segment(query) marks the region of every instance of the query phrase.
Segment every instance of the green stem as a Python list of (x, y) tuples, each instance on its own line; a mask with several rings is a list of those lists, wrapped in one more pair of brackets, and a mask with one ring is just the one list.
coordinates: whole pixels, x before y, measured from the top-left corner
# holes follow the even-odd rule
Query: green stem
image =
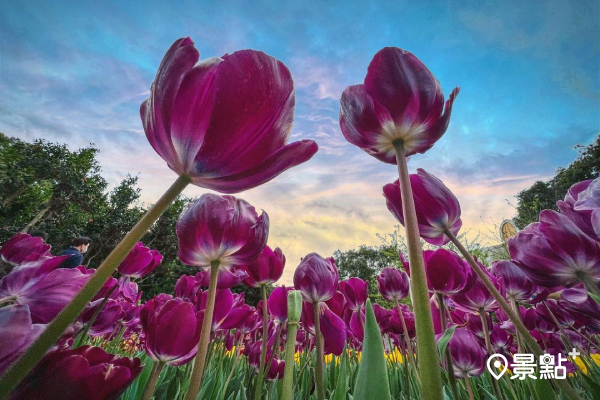
[(95, 311), (91, 319), (86, 325), (84, 330), (78, 338), (77, 343), (72, 347), (76, 348), (82, 346), (83, 342), (85, 339), (90, 329), (97, 318), (100, 312), (103, 308), (112, 294), (118, 286), (118, 281), (109, 291), (101, 303)]
[(0, 378), (0, 399), (6, 398), (11, 391), (16, 387), (35, 366), (49, 349), (56, 343), (64, 332), (83, 310), (126, 256), (152, 225), (172, 203), (176, 198), (191, 181), (189, 177), (181, 175), (158, 201), (154, 204), (115, 248), (98, 268), (81, 290), (70, 302), (50, 323), (38, 338), (27, 350)]
[(470, 382), (468, 374), (465, 372), (463, 372), (463, 376), (465, 381), (465, 385), (469, 396), (469, 400), (474, 400), (474, 397)]
[(148, 400), (152, 399), (155, 389), (157, 383), (161, 372), (163, 368), (165, 363), (162, 361), (155, 363), (152, 369), (150, 377), (145, 389), (143, 396), (143, 400)]
[[(519, 308), (514, 296), (509, 297), (510, 304), (517, 318), (521, 317)], [(520, 334), (518, 330), (517, 329), (516, 334), (518, 348), (518, 352), (521, 353), (524, 351), (524, 347), (522, 339)]]
[[(415, 359), (415, 355), (410, 336), (408, 332), (406, 323), (402, 312), (401, 311), (400, 302), (396, 299), (397, 312), (399, 316), (402, 325), (403, 331), (403, 335), (407, 344), (407, 353), (408, 358), (406, 360), (408, 367), (414, 369), (415, 377), (419, 379), (417, 364)], [(408, 361), (410, 358), (410, 364)]]
[[(491, 343), (489, 328), (487, 323), (486, 312), (482, 307), (479, 312), (482, 323), (482, 327), (484, 335), (485, 343), (488, 357), (492, 356), (494, 353)], [(503, 398), (497, 379), (492, 380), (492, 385), (494, 389), (497, 399), (503, 400)]]
[[(537, 360), (544, 353), (537, 342), (532, 336), (521, 320), (511, 308), (507, 302), (490, 280), (489, 278), (458, 239), (450, 231), (446, 230), (445, 233), (454, 244), (487, 288), (514, 325), (517, 331), (519, 332), (524, 343), (535, 356)], [(572, 400), (581, 399), (575, 391), (571, 385), (565, 380), (554, 380), (555, 385), (559, 387), (568, 399)]]
[[(445, 355), (448, 373), (448, 377), (453, 395), (453, 399), (459, 399), (456, 381), (453, 364), (449, 346), (447, 346), (445, 351)], [(442, 332), (444, 332), (446, 328), (446, 311), (444, 299), (444, 295), (440, 293), (436, 293), (439, 305), (440, 316), (440, 320)]]
[(267, 290), (266, 285), (262, 284), (261, 287), (263, 305), (262, 309), (263, 313), (263, 328), (261, 346), (261, 355), (258, 376), (256, 385), (255, 390), (255, 394), (254, 398), (258, 400), (261, 398), (261, 394), (264, 381), (265, 371), (266, 355), (268, 335), (268, 318), (267, 295)]
[(186, 397), (187, 400), (196, 400), (201, 387), (203, 375), (205, 367), (212, 326), (212, 323), (217, 285), (217, 280), (219, 269), (220, 260), (213, 260), (211, 263), (209, 288), (208, 289), (208, 297), (206, 307), (204, 311), (204, 316), (200, 338), (198, 346), (198, 351), (195, 358), (194, 365), (190, 379), (190, 385)]
[(295, 347), (296, 337), (299, 326), (298, 322), (288, 322), (287, 327), (287, 337), (285, 359), (285, 364), (281, 400), (293, 400), (293, 377), (295, 363), (294, 359), (295, 355)]
[(316, 349), (316, 365), (315, 372), (316, 376), (317, 394), (317, 400), (325, 400), (324, 387), (324, 359), (323, 340), (321, 336), (320, 325), (320, 319), (319, 302), (313, 302), (314, 318), (315, 337)]
[(396, 153), (396, 157), (399, 175), (400, 190), (402, 195), (402, 203), (411, 272), (411, 287), (417, 334), (417, 349), (419, 368), (419, 373), (422, 391), (422, 398), (426, 400), (439, 400), (443, 399), (441, 376), (438, 361), (437, 349), (431, 314), (426, 276), (413, 196), (404, 147), (401, 141), (397, 140), (393, 143)]

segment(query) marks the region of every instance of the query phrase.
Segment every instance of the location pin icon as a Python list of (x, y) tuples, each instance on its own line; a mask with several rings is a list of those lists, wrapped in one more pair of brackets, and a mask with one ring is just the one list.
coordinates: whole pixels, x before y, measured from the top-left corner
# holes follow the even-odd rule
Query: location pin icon
[(496, 380), (500, 379), (504, 375), (508, 369), (508, 362), (505, 356), (501, 354), (493, 354), (488, 358), (487, 363), (487, 368), (488, 370)]

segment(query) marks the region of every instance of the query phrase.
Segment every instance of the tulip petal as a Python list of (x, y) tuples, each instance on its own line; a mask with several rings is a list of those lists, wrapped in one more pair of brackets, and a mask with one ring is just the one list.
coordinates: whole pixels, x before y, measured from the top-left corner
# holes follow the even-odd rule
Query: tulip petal
[(346, 326), (343, 320), (329, 309), (326, 304), (320, 304), (320, 314), (319, 316), (320, 328), (324, 341), (324, 350), (326, 354), (332, 353), (339, 356), (343, 351), (346, 339)]

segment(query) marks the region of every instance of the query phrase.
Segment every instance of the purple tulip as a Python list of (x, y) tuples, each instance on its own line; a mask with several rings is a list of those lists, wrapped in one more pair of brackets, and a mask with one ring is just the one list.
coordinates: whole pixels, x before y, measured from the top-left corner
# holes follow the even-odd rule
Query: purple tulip
[(444, 108), (444, 97), (440, 84), (426, 66), (411, 53), (395, 47), (386, 47), (376, 54), (370, 64), (363, 84), (347, 87), (341, 96), (340, 126), (346, 140), (362, 149), (370, 155), (385, 163), (396, 164), (393, 141), (402, 141), (408, 156), (417, 153), (423, 153), (430, 149), (445, 132), (448, 126), (454, 100), (460, 89), (454, 88)]
[(497, 278), (500, 278), (500, 282), (508, 298), (520, 302), (528, 301), (532, 296), (538, 292), (539, 287), (532, 282), (529, 278), (519, 267), (509, 260), (502, 260), (492, 262), (491, 270)]
[(323, 302), (328, 300), (335, 294), (338, 284), (338, 271), (334, 259), (330, 257), (326, 259), (315, 253), (311, 253), (304, 257), (295, 271), (293, 280), (295, 289), (300, 290), (302, 295), (305, 300), (312, 303), (317, 302)]
[(409, 337), (414, 337), (416, 332), (415, 317), (413, 312), (404, 304), (400, 304), (399, 307), (395, 306), (391, 311), (391, 316), (389, 320), (390, 329), (393, 333), (400, 334), (404, 334), (404, 328), (400, 317), (400, 313), (402, 313), (406, 326)]
[(59, 398), (63, 400), (116, 400), (135, 379), (143, 369), (139, 359), (120, 358), (116, 355), (108, 354), (101, 347), (84, 346), (73, 349), (63, 349), (48, 353), (15, 391), (9, 399), (14, 400), (50, 400)]
[(339, 289), (346, 299), (346, 303), (349, 309), (355, 312), (357, 312), (364, 309), (365, 304), (368, 297), (368, 283), (359, 278), (353, 277), (339, 283)]
[(152, 250), (149, 248), (144, 246), (142, 242), (138, 242), (121, 263), (118, 267), (118, 270), (121, 275), (131, 278), (142, 278), (154, 271), (162, 261), (163, 257), (157, 250)]
[(234, 329), (238, 332), (245, 334), (253, 332), (262, 326), (262, 318), (255, 308), (245, 304), (241, 307), (232, 309), (220, 327), (223, 330)]
[(110, 276), (103, 285), (93, 298), (92, 302), (99, 299), (103, 299), (108, 296), (110, 298), (114, 299), (118, 298), (120, 294), (119, 290), (115, 290), (119, 287), (120, 282), (115, 277)]
[(49, 323), (72, 299), (92, 275), (82, 273), (80, 269), (75, 268), (71, 269), (55, 269), (47, 274), (46, 266), (55, 267), (58, 261), (64, 260), (64, 257), (54, 257), (36, 266), (23, 266), (15, 269), (0, 281), (0, 303), (11, 303), (29, 306), (33, 323)]
[[(217, 280), (217, 289), (225, 289), (233, 287), (241, 284), (244, 280), (248, 278), (248, 273), (241, 267), (236, 267), (234, 266), (229, 269), (220, 269)], [(195, 277), (201, 287), (209, 288), (210, 276), (210, 271), (206, 270), (202, 270), (195, 275)]]
[(341, 318), (345, 317), (344, 316), (344, 311), (349, 310), (346, 306), (347, 301), (343, 294), (339, 291), (336, 292), (330, 299), (325, 302), (331, 311), (333, 312)]
[(585, 233), (591, 238), (596, 241), (600, 240), (600, 178), (579, 182), (573, 185), (569, 190), (564, 201), (558, 201), (557, 205), (561, 212), (566, 215)]
[(138, 287), (137, 283), (133, 282), (127, 277), (122, 277), (119, 281), (119, 294), (126, 300), (133, 303), (137, 303), (141, 299), (142, 293), (138, 291)]
[(195, 356), (201, 330), (201, 322), (192, 304), (184, 300), (178, 298), (166, 300), (154, 298), (146, 303), (142, 309), (140, 317), (145, 336), (145, 343), (146, 351), (153, 360), (159, 362), (164, 362), (169, 365), (179, 366), (187, 363)]
[(472, 273), (470, 267), (453, 251), (441, 248), (434, 251), (430, 250), (424, 251), (424, 258), (427, 276), (428, 286), (430, 291), (440, 293), (444, 295), (450, 295), (455, 294), (464, 290)]
[[(498, 308), (498, 304), (481, 279), (477, 278), (471, 287), (467, 290), (450, 296), (451, 302), (457, 309), (470, 313), (477, 313), (483, 310), (487, 312), (492, 311)], [(485, 267), (481, 266), (482, 270), (487, 273), (488, 277), (494, 285), (497, 288), (501, 289), (497, 278), (487, 272)]]
[[(422, 169), (417, 169), (417, 174), (411, 174), (410, 179), (414, 200), (419, 232), (422, 239), (431, 244), (438, 246), (444, 245), (451, 240), (443, 233), (447, 230), (456, 236), (462, 225), (460, 204), (457, 199), (449, 189), (438, 178)], [(384, 196), (387, 201), (387, 206), (389, 210), (401, 224), (405, 225), (402, 207), (402, 197), (398, 180), (393, 183), (385, 185), (383, 189)]]
[(198, 62), (200, 55), (190, 38), (183, 38), (174, 42), (163, 59), (151, 88), (150, 97), (141, 104), (140, 113), (146, 136), (153, 148), (177, 174), (189, 176), (195, 185), (225, 193), (235, 193), (255, 187), (267, 182), (286, 170), (309, 160), (319, 149), (315, 142), (307, 140), (286, 144), (290, 137), (294, 117), (295, 95), (291, 74), (284, 64), (262, 52), (251, 50), (245, 50)]
[(393, 267), (385, 267), (377, 277), (377, 282), (379, 291), (384, 298), (385, 299), (393, 302), (400, 301), (408, 296), (410, 285), (408, 276), (405, 272)]
[(462, 328), (457, 328), (448, 345), (453, 362), (455, 377), (462, 378), (469, 376), (479, 376), (484, 372), (486, 363), (486, 350), (478, 341), (468, 329)]
[(596, 284), (600, 283), (600, 246), (582, 231), (577, 226), (572, 220), (563, 214), (550, 210), (544, 210), (540, 214), (538, 223), (532, 223), (514, 237), (510, 239), (508, 243), (510, 254), (515, 264), (525, 272), (534, 283), (544, 287), (567, 286), (580, 282), (592, 281)]
[(288, 292), (293, 289), (281, 286), (274, 289), (270, 294), (267, 303), (268, 310), (270, 315), (274, 317), (274, 319), (280, 323), (285, 323), (288, 317), (287, 302)]
[[(235, 303), (236, 299), (230, 289), (216, 289), (215, 305), (212, 320), (211, 331), (214, 332), (220, 329), (222, 324), (230, 313)], [(200, 318), (203, 318), (208, 300), (209, 291), (208, 290), (198, 294), (198, 300), (197, 309), (202, 313)]]
[(244, 281), (245, 284), (250, 287), (259, 287), (263, 285), (269, 285), (274, 283), (281, 278), (285, 264), (286, 259), (280, 248), (273, 250), (268, 246), (265, 247), (257, 259), (252, 263), (243, 267), (248, 274), (248, 276)]
[[(320, 302), (319, 307), (319, 320), (321, 333), (323, 337), (324, 353), (329, 354), (341, 355), (346, 341), (346, 325), (340, 317), (330, 310), (326, 304)], [(304, 301), (302, 312), (302, 321), (304, 328), (314, 336), (314, 309), (313, 304)]]
[(179, 298), (186, 299), (194, 303), (196, 302), (198, 290), (200, 289), (200, 283), (195, 276), (183, 275), (177, 280), (175, 287), (175, 296)]
[[(120, 301), (112, 299), (107, 300), (99, 314), (97, 316), (89, 330), (88, 334), (91, 336), (101, 336), (112, 332), (119, 321), (123, 316), (123, 309)], [(93, 306), (86, 309), (80, 317), (82, 323), (88, 323), (102, 302), (102, 300), (98, 300)]]
[(16, 266), (36, 261), (51, 256), (50, 252), (51, 246), (45, 243), (41, 237), (32, 237), (30, 234), (20, 233), (14, 236), (2, 245), (0, 249), (0, 261)]
[(202, 268), (210, 268), (212, 262), (218, 261), (220, 268), (224, 270), (236, 265), (246, 265), (255, 261), (266, 245), (269, 227), (269, 217), (264, 211), (259, 217), (254, 207), (245, 201), (231, 196), (220, 196), (213, 194), (204, 194), (198, 199), (191, 203), (182, 213), (177, 223), (176, 228), (179, 244), (178, 258), (185, 264)]
[(389, 331), (389, 327), (390, 323), (389, 321), (392, 315), (392, 311), (385, 308), (376, 303), (373, 304), (373, 309), (377, 323), (382, 333)]
[(366, 320), (365, 316), (364, 311), (356, 311), (352, 312), (349, 320), (347, 324), (348, 328), (357, 340), (362, 343), (364, 339), (364, 328)]
[(26, 305), (11, 305), (0, 308), (0, 374), (2, 374), (11, 363), (24, 353), (29, 346), (39, 335), (45, 329), (45, 325), (32, 323), (29, 307)]

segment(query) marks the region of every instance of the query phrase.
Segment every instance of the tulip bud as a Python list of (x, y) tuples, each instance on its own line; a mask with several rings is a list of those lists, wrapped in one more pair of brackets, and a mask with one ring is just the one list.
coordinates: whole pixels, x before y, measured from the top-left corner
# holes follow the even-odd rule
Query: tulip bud
[(300, 321), (301, 316), (302, 312), (302, 296), (300, 291), (296, 290), (291, 290), (288, 294), (287, 303), (288, 301), (288, 322), (292, 323), (296, 323)]

